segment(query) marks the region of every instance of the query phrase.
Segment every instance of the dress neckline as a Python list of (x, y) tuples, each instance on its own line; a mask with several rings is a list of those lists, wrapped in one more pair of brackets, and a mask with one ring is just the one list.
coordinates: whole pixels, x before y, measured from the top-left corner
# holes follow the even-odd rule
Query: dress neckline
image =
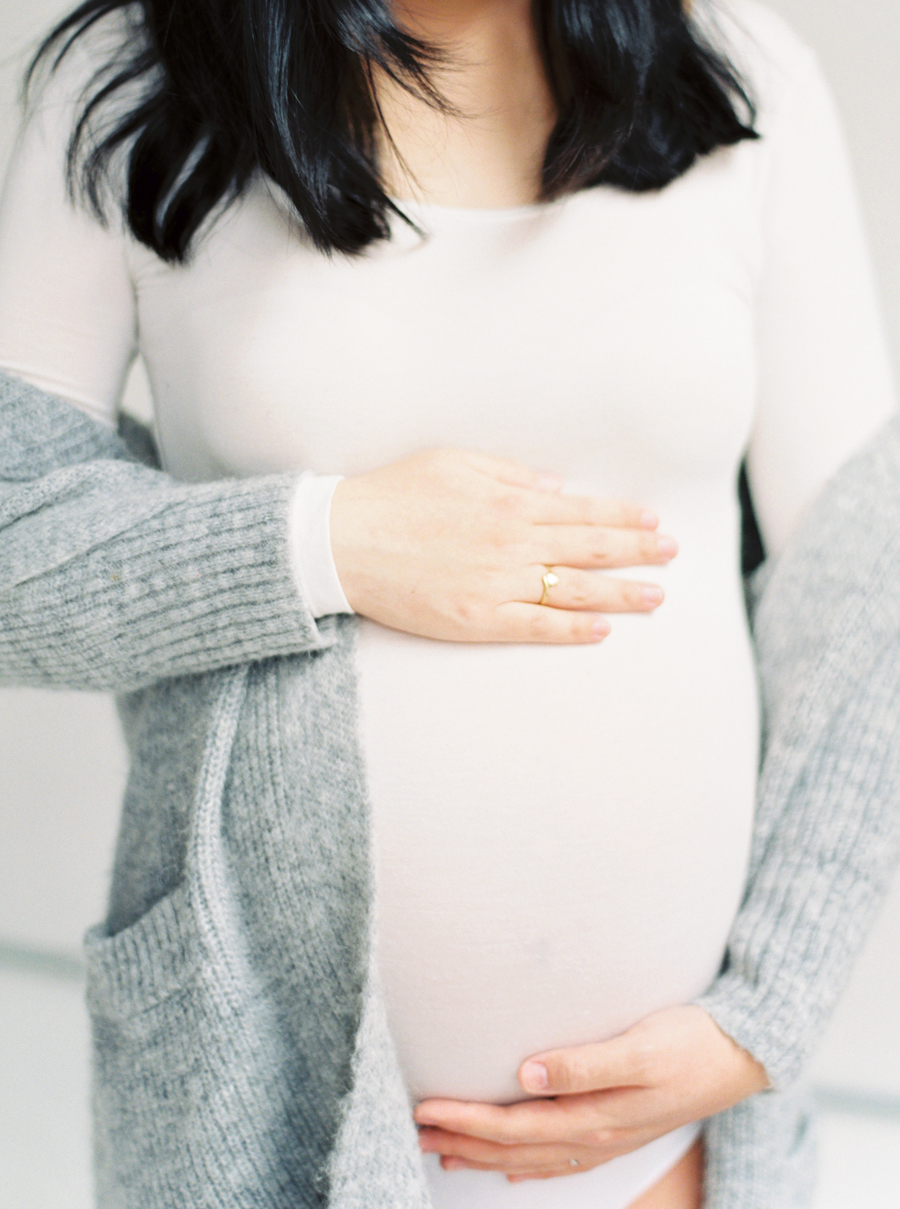
[(409, 214), (434, 215), (464, 222), (489, 222), (511, 220), (541, 215), (557, 207), (564, 201), (565, 197), (555, 199), (551, 201), (529, 203), (512, 207), (469, 207), (451, 206), (412, 199), (402, 199), (391, 196), (390, 202)]

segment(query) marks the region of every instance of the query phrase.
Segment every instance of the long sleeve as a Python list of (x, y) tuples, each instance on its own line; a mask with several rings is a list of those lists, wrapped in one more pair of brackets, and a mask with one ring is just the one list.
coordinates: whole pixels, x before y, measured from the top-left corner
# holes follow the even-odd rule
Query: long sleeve
[(343, 476), (331, 475), (317, 475), (308, 471), (301, 478), (293, 498), (289, 516), (289, 525), (295, 577), (300, 593), (307, 602), (314, 617), (318, 618), (333, 614), (353, 612), (341, 585), (331, 547), (330, 512), (335, 489)]
[(124, 444), (105, 424), (5, 373), (0, 376), (0, 682), (91, 689), (127, 690), (160, 679), (329, 645), (328, 623), (320, 630), (295, 586), (287, 521), (297, 476), (281, 475), (196, 485), (183, 485), (158, 470), (131, 462)]
[(700, 1003), (728, 1034), (763, 1063), (775, 1087), (791, 1085), (815, 1048), (886, 891), (900, 850), (900, 635), (882, 649), (872, 673), (840, 707), (798, 781), (773, 815), (776, 825), (754, 869), (750, 886), (729, 941), (727, 969)]
[(897, 406), (890, 362), (847, 150), (830, 91), (814, 55), (800, 47), (786, 88), (773, 112), (763, 112), (759, 189), (759, 224), (761, 267), (755, 305), (757, 356), (757, 410), (747, 453), (747, 469), (755, 509), (768, 554), (778, 556), (785, 548), (805, 511), (837, 470), (881, 427)]
[[(900, 852), (900, 603), (900, 431), (896, 424), (879, 439), (886, 448), (870, 450), (844, 472), (805, 526), (803, 539), (767, 583), (757, 613), (756, 631), (767, 720), (766, 754), (762, 770), (751, 869), (744, 898), (730, 936), (725, 968), (700, 1003), (726, 1032), (764, 1064), (774, 1087), (786, 1087), (796, 1079), (817, 1043), (888, 886)], [(866, 493), (870, 510), (850, 511), (849, 489), (859, 492), (866, 476), (889, 491)], [(879, 509), (889, 510), (892, 522), (877, 521)]]
[(900, 613), (893, 604), (900, 592), (900, 564), (895, 536), (900, 518), (900, 439), (891, 371), (846, 147), (829, 90), (814, 55), (779, 23), (769, 34), (779, 51), (760, 72), (762, 98), (757, 191), (760, 267), (756, 304), (758, 403), (746, 459), (751, 493), (769, 562), (758, 572), (753, 626), (764, 713), (764, 743), (749, 880), (728, 944), (725, 970), (700, 1002), (729, 1034), (762, 1061), (776, 1087), (791, 1084), (814, 1047), (887, 885), (900, 838)]
[(766, 736), (751, 864), (745, 895), (729, 939), (725, 967), (699, 1002), (725, 1031), (764, 1064), (776, 1089), (750, 1099), (706, 1122), (704, 1203), (710, 1209), (761, 1209), (809, 1203), (811, 1176), (805, 1114), (792, 1086), (818, 1040), (885, 892), (900, 851), (900, 420), (894, 419), (833, 479), (811, 509), (779, 561), (756, 574), (754, 626), (766, 718)]
[(137, 314), (121, 217), (112, 205), (106, 226), (69, 199), (65, 177), (66, 151), (78, 112), (76, 102), (99, 65), (97, 38), (103, 46), (110, 36), (97, 30), (89, 47), (76, 46), (33, 96), (5, 178), (0, 207), (0, 367), (69, 402), (112, 427), (126, 377), (137, 350)]
[[(64, 174), (66, 148), (76, 117), (76, 99), (100, 64), (115, 57), (122, 34), (116, 17), (75, 48), (40, 89), (18, 141), (0, 202), (0, 369), (72, 404), (89, 416), (114, 429), (124, 381), (139, 348), (139, 318), (130, 270), (129, 241), (113, 205), (105, 226), (69, 199)], [(315, 617), (350, 610), (340, 586), (329, 543), (330, 502), (338, 478), (307, 473), (294, 482), (290, 507), (283, 510), (279, 494), (280, 522), (288, 527), (295, 585)], [(228, 498), (239, 499), (245, 515), (255, 488), (231, 485)], [(27, 427), (33, 419), (19, 406), (14, 423)], [(211, 573), (212, 565), (194, 550), (191, 561)], [(134, 504), (123, 498), (121, 507), (130, 515)], [(167, 557), (172, 558), (170, 532)], [(150, 545), (142, 556), (151, 559)]]

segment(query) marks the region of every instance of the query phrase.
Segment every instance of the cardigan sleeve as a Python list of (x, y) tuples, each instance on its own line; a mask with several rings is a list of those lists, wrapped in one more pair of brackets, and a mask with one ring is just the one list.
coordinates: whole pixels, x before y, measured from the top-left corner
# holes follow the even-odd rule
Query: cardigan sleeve
[(727, 965), (706, 996), (698, 1001), (728, 1035), (761, 1062), (776, 1089), (792, 1085), (813, 1052), (886, 892), (898, 856), (900, 809), (900, 636), (883, 650), (873, 673), (836, 714), (831, 727), (780, 811), (779, 823), (753, 877), (729, 939)]
[(749, 876), (742, 903), (730, 935), (723, 970), (699, 1003), (731, 1037), (763, 1063), (776, 1089), (794, 1082), (819, 1038), (885, 892), (900, 851), (900, 418), (894, 418), (829, 483), (774, 566), (763, 565), (753, 623), (764, 712), (764, 745)]
[(186, 485), (154, 468), (136, 463), (123, 440), (106, 425), (12, 375), (0, 371), (0, 683), (122, 691), (140, 687), (162, 678), (206, 671), (236, 663), (320, 648), (333, 642), (333, 622), (317, 624), (296, 586), (289, 540), (288, 513), (298, 477), (290, 474)]
[[(122, 39), (130, 34), (121, 12), (110, 15), (75, 44), (33, 97), (6, 177), (0, 209), (0, 368), (66, 401), (114, 429), (125, 378), (138, 350), (139, 308), (131, 268), (130, 242), (121, 216), (111, 204), (105, 225), (69, 196), (65, 171), (68, 144), (79, 112), (80, 100), (96, 72), (107, 73), (122, 55)], [(298, 478), (286, 520), (291, 537), (296, 587), (316, 617), (352, 611), (341, 589), (329, 541), (330, 505), (339, 476), (320, 476), (308, 471)]]
[(763, 1063), (775, 1088), (794, 1082), (819, 1038), (885, 891), (900, 842), (900, 484), (900, 438), (892, 378), (847, 151), (829, 89), (813, 53), (779, 25), (779, 56), (765, 69), (758, 186), (760, 273), (757, 295), (758, 405), (746, 459), (750, 491), (768, 559), (755, 578), (753, 630), (764, 716), (763, 748), (749, 876), (743, 900), (730, 935), (723, 970), (700, 1003), (726, 1032)]

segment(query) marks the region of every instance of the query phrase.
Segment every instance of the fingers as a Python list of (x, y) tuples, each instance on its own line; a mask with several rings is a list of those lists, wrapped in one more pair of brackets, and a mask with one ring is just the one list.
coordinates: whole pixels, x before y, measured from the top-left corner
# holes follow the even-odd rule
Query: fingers
[(548, 1168), (522, 1169), (518, 1167), (510, 1168), (503, 1164), (483, 1164), (456, 1158), (441, 1159), (441, 1166), (448, 1171), (468, 1169), (475, 1170), (496, 1171), (505, 1175), (509, 1183), (518, 1183), (530, 1180), (543, 1180), (580, 1174), (600, 1164), (596, 1157), (591, 1161), (579, 1162), (577, 1166), (569, 1162)]
[[(545, 1180), (562, 1176), (568, 1176), (577, 1174), (590, 1168), (583, 1166), (574, 1167), (568, 1163), (564, 1168), (520, 1173), (507, 1175), (507, 1181), (514, 1184), (531, 1180)], [(591, 1167), (600, 1165), (594, 1162)]]
[(577, 525), (542, 525), (532, 528), (529, 544), (539, 563), (589, 569), (606, 569), (667, 564), (677, 553), (677, 545), (672, 537), (645, 530)]
[(548, 644), (588, 644), (600, 642), (609, 634), (611, 628), (604, 613), (650, 613), (662, 603), (665, 594), (659, 586), (603, 576), (553, 564), (553, 572), (558, 582), (550, 586), (544, 605), (537, 603), (543, 595), (542, 577), (547, 565), (529, 568), (518, 587), (519, 597), (531, 597), (536, 603), (520, 600), (503, 602), (495, 608), (495, 633), (486, 635), (487, 640), (496, 640)]
[(609, 634), (611, 627), (606, 618), (595, 612), (550, 608), (544, 605), (512, 601), (495, 606), (496, 635), (489, 635), (487, 640), (557, 645), (594, 644), (600, 642)]
[(754, 1057), (743, 1050), (697, 1005), (687, 1004), (657, 1011), (609, 1041), (546, 1052), (529, 1058), (519, 1069), (519, 1082), (526, 1091), (545, 1096), (580, 1096), (590, 1091), (601, 1091), (607, 1109), (615, 1109), (618, 1124), (629, 1124), (628, 1112), (635, 1098), (647, 1106), (646, 1093), (654, 1094), (657, 1111), (681, 1113), (686, 1121), (717, 1112), (767, 1085), (768, 1075)]
[(537, 494), (523, 497), (519, 502), (533, 523), (552, 525), (578, 525), (654, 531), (660, 523), (656, 514), (642, 505), (628, 501), (562, 493), (562, 480), (555, 476), (531, 468), (512, 459), (505, 459), (465, 450), (460, 455), (468, 465), (507, 485), (533, 489)]
[[(621, 1152), (616, 1146), (611, 1145), (607, 1154), (572, 1143), (553, 1145), (503, 1145), (460, 1135), (449, 1134), (443, 1131), (425, 1129), (420, 1132), (419, 1140), (420, 1148), (426, 1153), (437, 1153), (442, 1156), (445, 1169), (465, 1166), (470, 1168), (500, 1170), (506, 1173), (515, 1174), (554, 1170), (571, 1174)], [(578, 1160), (577, 1166), (571, 1162), (572, 1157)]]
[[(512, 460), (447, 449), (420, 452), (384, 467), (342, 480), (334, 494), (329, 521), (332, 552), (341, 584), (355, 611), (391, 628), (444, 641), (588, 644), (600, 642), (611, 629), (604, 614), (652, 611), (663, 599), (656, 585), (613, 579), (604, 582), (589, 574), (601, 569), (664, 565), (675, 554), (675, 542), (656, 533), (657, 518), (632, 503), (562, 495), (560, 481)], [(553, 596), (542, 599), (542, 567), (554, 567)]]
[(518, 1077), (523, 1089), (534, 1094), (549, 1095), (564, 1095), (645, 1086), (649, 1080), (649, 1056), (646, 1044), (627, 1032), (606, 1042), (584, 1045), (538, 1055), (522, 1064)]
[[(550, 569), (558, 580), (548, 588), (545, 604), (555, 609), (596, 611), (602, 613), (651, 612), (661, 604), (664, 598), (664, 591), (659, 585), (628, 580), (602, 575), (595, 571), (588, 571), (554, 565)], [(523, 579), (521, 598), (525, 599), (530, 593), (537, 603), (543, 595), (543, 576), (548, 568), (542, 564), (529, 569), (529, 577), (533, 583), (533, 587)]]
[(621, 528), (653, 531), (658, 527), (659, 521), (655, 513), (639, 504), (626, 501), (560, 493), (552, 495), (544, 494), (532, 496), (529, 502), (529, 511), (533, 523), (555, 525), (582, 525)]
[(615, 1131), (600, 1123), (603, 1114), (598, 1096), (569, 1096), (558, 1100), (539, 1099), (502, 1106), (473, 1102), (442, 1100), (425, 1102), (416, 1109), (415, 1118), (419, 1125), (436, 1127), (445, 1132), (504, 1146), (534, 1145), (564, 1145), (605, 1146), (618, 1141)]

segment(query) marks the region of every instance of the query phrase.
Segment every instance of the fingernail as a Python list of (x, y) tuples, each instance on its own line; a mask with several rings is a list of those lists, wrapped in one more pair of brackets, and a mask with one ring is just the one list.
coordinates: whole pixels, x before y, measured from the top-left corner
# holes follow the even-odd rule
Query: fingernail
[(659, 538), (657, 544), (660, 555), (667, 558), (673, 557), (677, 552), (677, 544), (672, 537), (664, 536)]
[(644, 585), (641, 589), (641, 593), (644, 603), (648, 607), (656, 607), (661, 603), (664, 597), (663, 589), (655, 585)]
[(541, 475), (536, 482), (537, 489), (550, 491), (562, 489), (562, 480), (554, 476), (546, 475)]
[(659, 525), (659, 520), (656, 514), (650, 510), (644, 510), (640, 517), (640, 525), (645, 528), (650, 529), (654, 529)]
[(610, 626), (608, 622), (602, 619), (601, 619), (594, 622), (592, 626), (592, 632), (595, 637), (600, 638), (605, 638), (610, 632)]
[(520, 1077), (522, 1085), (527, 1091), (538, 1092), (546, 1090), (549, 1084), (548, 1069), (541, 1063), (529, 1062), (523, 1066)]

